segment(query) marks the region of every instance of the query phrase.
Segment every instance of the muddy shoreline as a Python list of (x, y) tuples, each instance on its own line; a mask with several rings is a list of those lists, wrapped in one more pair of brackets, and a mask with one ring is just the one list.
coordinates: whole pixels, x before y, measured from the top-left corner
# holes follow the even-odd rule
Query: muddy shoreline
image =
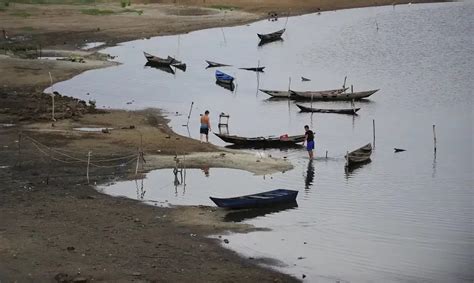
[[(271, 9), (283, 14), (289, 6), (268, 0), (258, 6), (253, 2), (224, 1), (227, 8), (210, 8), (216, 1), (207, 1), (206, 7), (197, 7), (200, 1), (187, 1), (181, 5), (139, 4), (130, 7), (135, 10), (146, 10), (141, 16), (131, 12), (108, 16), (92, 16), (82, 14), (83, 6), (12, 4), (11, 11), (0, 22), (12, 37), (22, 36), (27, 39), (9, 44), (0, 58), (0, 124), (15, 124), (0, 127), (0, 282), (54, 281), (63, 282), (114, 281), (215, 282), (229, 281), (236, 282), (293, 282), (299, 279), (256, 265), (269, 259), (246, 259), (222, 247), (226, 231), (246, 232), (256, 228), (224, 222), (225, 211), (208, 207), (180, 207), (171, 209), (147, 205), (134, 200), (110, 197), (95, 191), (94, 185), (136, 177), (133, 157), (123, 166), (124, 160), (100, 163), (91, 169), (89, 185), (86, 178), (84, 162), (72, 158), (83, 160), (92, 148), (94, 160), (113, 159), (143, 151), (150, 164), (139, 169), (142, 173), (167, 163), (167, 167), (174, 165), (172, 155), (197, 154), (195, 167), (203, 166), (203, 156), (209, 156), (205, 165), (223, 166), (230, 161), (215, 162), (224, 153), (228, 157), (234, 154), (208, 144), (204, 144), (173, 133), (162, 114), (157, 109), (129, 112), (120, 110), (100, 111), (91, 108), (90, 102), (80, 102), (72, 98), (64, 98), (58, 120), (53, 123), (50, 118), (49, 96), (41, 93), (50, 84), (49, 71), (55, 82), (65, 80), (90, 69), (106, 67), (112, 64), (106, 58), (92, 51), (76, 50), (86, 41), (105, 41), (109, 45), (128, 40), (166, 34), (171, 34), (224, 25), (237, 25), (265, 18)], [(368, 1), (309, 1), (292, 6), (292, 13), (298, 14), (334, 9), (389, 4), (394, 1), (375, 3)], [(66, 61), (48, 61), (26, 58), (24, 52), (12, 52), (11, 46), (51, 48), (59, 52), (72, 51), (74, 56), (84, 58), (85, 63)], [(264, 163), (269, 165), (268, 170), (285, 171), (291, 169), (291, 164), (274, 160), (260, 161), (258, 168)], [(81, 133), (71, 130), (76, 127), (101, 127), (113, 129), (105, 133)], [(261, 173), (249, 164), (256, 164), (255, 157), (243, 156), (244, 162), (233, 167)], [(92, 8), (118, 10), (108, 4), (98, 4)], [(30, 15), (20, 20), (14, 11), (27, 11)], [(223, 236), (216, 239), (208, 239), (210, 234)], [(221, 22), (225, 13), (227, 21)]]

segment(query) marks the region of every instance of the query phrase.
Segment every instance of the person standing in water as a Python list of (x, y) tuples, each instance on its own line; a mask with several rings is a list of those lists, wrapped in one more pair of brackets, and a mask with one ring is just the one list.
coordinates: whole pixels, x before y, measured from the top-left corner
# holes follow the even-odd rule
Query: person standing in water
[(311, 160), (313, 159), (314, 141), (314, 132), (310, 130), (308, 125), (306, 125), (304, 126), (305, 132), (305, 138), (306, 148), (308, 152), (309, 158)]
[(206, 140), (207, 143), (208, 141), (208, 134), (211, 129), (209, 116), (209, 112), (207, 109), (204, 114), (205, 115), (201, 115), (200, 122), (201, 126), (200, 127), (200, 134), (201, 144), (203, 141), (203, 136), (205, 136)]

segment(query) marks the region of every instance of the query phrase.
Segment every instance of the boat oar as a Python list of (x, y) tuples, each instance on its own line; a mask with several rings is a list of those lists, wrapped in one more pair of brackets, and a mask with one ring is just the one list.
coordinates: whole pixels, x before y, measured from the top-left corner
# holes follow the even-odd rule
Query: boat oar
[(181, 126), (189, 127), (187, 126), (189, 126), (189, 122), (193, 106), (194, 102), (192, 102), (190, 108), (189, 114), (188, 115), (187, 124)]

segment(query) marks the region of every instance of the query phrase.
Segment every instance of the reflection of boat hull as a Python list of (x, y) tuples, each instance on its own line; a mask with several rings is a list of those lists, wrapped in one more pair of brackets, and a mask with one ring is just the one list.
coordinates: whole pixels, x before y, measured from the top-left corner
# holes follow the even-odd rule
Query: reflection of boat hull
[(219, 207), (234, 209), (251, 208), (257, 208), (264, 207), (273, 206), (277, 204), (287, 203), (291, 203), (295, 202), (297, 197), (298, 191), (282, 189), (274, 190), (251, 195), (242, 196), (230, 198), (220, 198), (210, 197), (211, 200)]
[(163, 71), (168, 73), (175, 74), (175, 71), (168, 65), (164, 65), (156, 64), (149, 62), (148, 62), (144, 65), (147, 66)]
[(371, 143), (369, 143), (345, 155), (346, 162), (346, 166), (348, 167), (356, 165), (364, 164), (370, 162), (370, 157), (372, 152), (372, 148)]
[(240, 69), (249, 71), (260, 72), (264, 72), (265, 67), (251, 67), (249, 68), (238, 68)]
[(321, 100), (326, 101), (337, 100), (348, 101), (361, 99), (366, 98), (378, 91), (378, 89), (374, 90), (359, 92), (344, 92), (344, 89), (335, 89), (337, 90), (323, 91), (317, 91), (313, 92), (309, 91), (308, 92), (292, 91), (295, 96), (293, 98), (301, 100)]
[(357, 113), (356, 112), (360, 110), (360, 108), (338, 109), (323, 109), (307, 107), (299, 104), (296, 104), (297, 107), (301, 109), (299, 110), (302, 112), (308, 112), (325, 113), (344, 114), (353, 115), (357, 115)]
[(232, 83), (223, 83), (217, 80), (216, 79), (216, 84), (219, 85), (219, 86), (231, 91), (234, 91), (235, 87), (235, 85), (232, 81)]
[(289, 210), (299, 207), (296, 201), (291, 202), (280, 204), (274, 206), (261, 208), (257, 209), (246, 209), (228, 212), (224, 217), (224, 221), (229, 222), (241, 222), (247, 219), (249, 219), (264, 216), (268, 214), (272, 214), (287, 210)]
[(277, 39), (269, 40), (260, 40), (259, 44), (258, 45), (258, 46), (262, 46), (268, 44), (268, 43), (277, 42), (281, 42), (285, 41), (281, 38), (275, 38)]
[(297, 145), (297, 143), (302, 143), (304, 140), (304, 135), (300, 135), (290, 136), (284, 138), (276, 137), (255, 137), (251, 138), (232, 135), (225, 135), (214, 133), (214, 134), (227, 143), (231, 143), (238, 146), (245, 147), (271, 148), (286, 147), (293, 147)]

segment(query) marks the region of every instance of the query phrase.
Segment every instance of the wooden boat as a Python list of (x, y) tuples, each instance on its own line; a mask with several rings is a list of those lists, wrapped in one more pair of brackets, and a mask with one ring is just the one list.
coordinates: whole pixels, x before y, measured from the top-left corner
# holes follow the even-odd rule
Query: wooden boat
[(360, 92), (345, 92), (347, 89), (339, 89), (324, 91), (308, 91), (304, 92), (296, 91), (292, 91), (295, 99), (306, 100), (327, 100), (325, 101), (334, 100), (344, 100), (348, 101), (362, 99), (368, 97), (378, 91), (379, 89)]
[(265, 67), (251, 67), (249, 68), (239, 68), (239, 69), (251, 71), (258, 72), (264, 72)]
[(168, 58), (163, 58), (144, 52), (144, 55), (150, 65), (159, 66), (173, 66), (183, 71), (187, 70), (186, 69), (186, 64), (170, 56), (166, 57)]
[(357, 115), (357, 113), (355, 113), (361, 109), (359, 108), (337, 109), (323, 109), (307, 107), (299, 104), (296, 104), (297, 107), (301, 109), (299, 110), (302, 112), (308, 112), (327, 113), (346, 114), (353, 115)]
[(277, 147), (275, 148), (282, 147), (293, 147), (298, 143), (302, 143), (304, 140), (304, 135), (287, 136), (277, 137), (254, 137), (250, 138), (246, 137), (242, 137), (234, 135), (226, 135), (215, 133), (214, 134), (225, 142), (230, 143), (244, 147), (253, 147), (266, 148)]
[(220, 67), (231, 66), (231, 65), (224, 64), (216, 62), (205, 60), (207, 62), (208, 66), (206, 68)]
[(294, 95), (291, 91), (283, 91), (273, 90), (259, 89), (259, 91), (263, 92), (273, 97), (284, 98), (289, 98)]
[(301, 78), (303, 82), (310, 81), (312, 81), (310, 79), (305, 77), (301, 77)]
[(284, 203), (288, 203), (295, 202), (298, 192), (299, 191), (282, 189), (274, 190), (255, 194), (236, 197), (228, 198), (220, 198), (210, 197), (211, 200), (219, 207), (234, 209), (266, 207)]
[(264, 34), (257, 34), (257, 36), (261, 39), (259, 40), (266, 41), (271, 41), (280, 39), (282, 35), (285, 31), (287, 29), (283, 29), (272, 33)]
[(396, 153), (406, 151), (405, 149), (398, 148), (394, 148), (394, 152)]
[(233, 77), (218, 70), (217, 69), (215, 73), (216, 81), (217, 81), (223, 84), (232, 84), (234, 80), (234, 77)]
[(371, 143), (369, 143), (345, 155), (346, 162), (346, 166), (349, 167), (352, 165), (355, 165), (363, 163), (370, 161), (370, 157), (372, 152), (372, 148)]

